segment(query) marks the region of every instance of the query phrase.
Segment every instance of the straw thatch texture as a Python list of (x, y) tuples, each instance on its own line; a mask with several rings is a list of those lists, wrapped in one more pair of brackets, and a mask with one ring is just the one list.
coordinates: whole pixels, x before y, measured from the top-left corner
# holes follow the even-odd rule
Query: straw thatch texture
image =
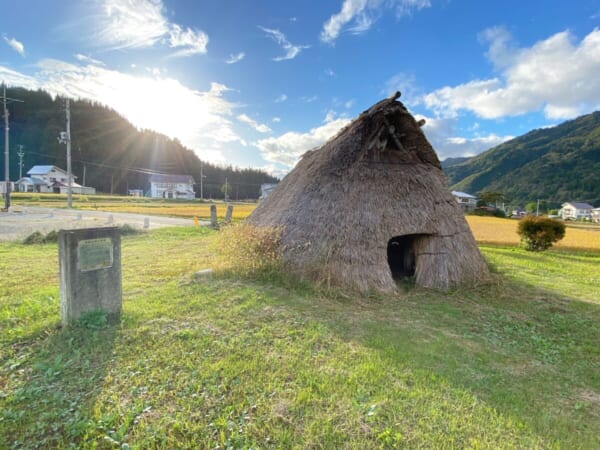
[(401, 103), (391, 98), (378, 103), (363, 113), (346, 128), (320, 148), (307, 152), (295, 167), (257, 208), (247, 220), (254, 225), (282, 227), (283, 260), (291, 270), (305, 277), (330, 284), (364, 290), (372, 289), (390, 291), (396, 287), (388, 261), (388, 242), (395, 236), (415, 235), (411, 240), (416, 262), (414, 277), (417, 285), (445, 289), (453, 286), (475, 284), (487, 278), (488, 269), (479, 251), (461, 210), (449, 190), (437, 156), (415, 120)]

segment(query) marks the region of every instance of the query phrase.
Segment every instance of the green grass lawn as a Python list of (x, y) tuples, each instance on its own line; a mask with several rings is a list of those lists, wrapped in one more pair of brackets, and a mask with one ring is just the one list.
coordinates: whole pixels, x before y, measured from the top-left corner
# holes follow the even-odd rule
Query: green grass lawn
[(407, 448), (600, 448), (600, 254), (550, 251), (536, 255), (515, 248), (486, 246), (481, 249), (495, 271), (493, 284), (477, 289), (443, 293), (405, 286), (401, 294), (362, 296), (340, 292), (323, 292), (290, 280), (244, 279), (222, 276), (194, 279), (193, 272), (211, 266), (213, 231), (179, 227), (123, 238), (123, 314), (120, 324), (106, 326), (98, 315), (70, 329), (60, 329), (57, 244), (30, 246), (14, 243), (0, 245), (0, 448)]

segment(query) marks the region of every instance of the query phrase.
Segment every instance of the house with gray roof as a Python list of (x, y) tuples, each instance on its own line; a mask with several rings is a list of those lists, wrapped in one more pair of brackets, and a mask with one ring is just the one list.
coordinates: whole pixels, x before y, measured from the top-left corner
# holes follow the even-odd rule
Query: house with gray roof
[(150, 177), (150, 196), (154, 198), (179, 199), (194, 199), (195, 197), (194, 187), (195, 181), (191, 175), (161, 174), (155, 174)]
[[(65, 170), (53, 165), (34, 165), (27, 173), (28, 176), (20, 179), (16, 182), (19, 192), (59, 193), (66, 194), (68, 189), (68, 174)], [(89, 194), (95, 194), (95, 188), (83, 186), (75, 182), (76, 176), (72, 174), (71, 187), (72, 193), (88, 195)]]
[(561, 205), (561, 209), (559, 212), (560, 217), (564, 220), (591, 220), (593, 206), (587, 203), (583, 202), (566, 202)]

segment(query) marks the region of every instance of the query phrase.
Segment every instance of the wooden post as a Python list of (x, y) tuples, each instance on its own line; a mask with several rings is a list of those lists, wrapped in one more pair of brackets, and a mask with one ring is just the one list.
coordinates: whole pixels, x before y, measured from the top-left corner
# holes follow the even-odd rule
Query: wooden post
[(211, 219), (211, 227), (215, 229), (217, 229), (219, 228), (217, 220), (217, 212), (216, 205), (212, 204), (210, 207), (211, 216), (210, 221)]
[(232, 215), (233, 209), (233, 205), (229, 205), (227, 206), (226, 215), (224, 221), (227, 224), (231, 222)]

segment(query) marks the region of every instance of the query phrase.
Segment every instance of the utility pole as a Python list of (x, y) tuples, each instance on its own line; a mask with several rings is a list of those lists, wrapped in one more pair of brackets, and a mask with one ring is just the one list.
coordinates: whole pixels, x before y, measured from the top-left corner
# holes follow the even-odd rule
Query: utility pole
[(67, 206), (70, 210), (72, 207), (72, 182), (71, 159), (71, 148), (70, 125), (70, 107), (69, 98), (66, 98), (65, 110), (66, 112), (66, 131), (60, 133), (59, 142), (66, 144), (67, 148), (67, 177), (68, 181), (67, 190)]
[(203, 200), (203, 178), (207, 177), (203, 175), (203, 162), (204, 161), (200, 160), (200, 166), (201, 164), (200, 171), (200, 182), (201, 196), (201, 200)]
[(5, 209), (8, 213), (10, 206), (10, 185), (9, 154), (9, 113), (7, 107), (7, 101), (12, 102), (23, 102), (22, 100), (12, 99), (6, 97), (6, 86), (3, 82), (2, 86), (3, 88), (3, 111), (5, 130)]
[(23, 148), (24, 147), (23, 145), (19, 145), (19, 150), (17, 154), (19, 158), (19, 179), (23, 178), (22, 177), (23, 159), (24, 155)]

